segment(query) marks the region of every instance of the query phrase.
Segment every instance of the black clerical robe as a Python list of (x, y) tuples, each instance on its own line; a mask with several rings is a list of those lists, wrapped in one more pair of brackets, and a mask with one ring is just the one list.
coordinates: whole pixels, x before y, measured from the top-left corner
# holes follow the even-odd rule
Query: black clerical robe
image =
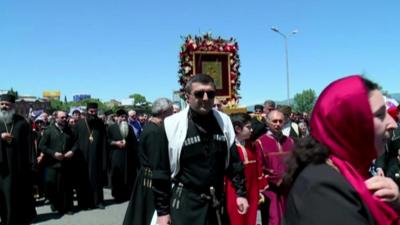
[(27, 224), (35, 217), (36, 213), (33, 200), (32, 167), (34, 160), (34, 156), (32, 135), (32, 131), (30, 126), (24, 118), (18, 115), (14, 115), (12, 123), (6, 124), (0, 120), (0, 134), (7, 131), (12, 134), (13, 138), (10, 143), (1, 139), (0, 146), (0, 214), (2, 222), (7, 225), (18, 225)]
[(106, 182), (107, 157), (106, 144), (106, 132), (104, 123), (99, 119), (97, 118), (88, 122), (86, 119), (79, 120), (74, 129), (74, 134), (76, 141), (73, 148), (74, 154), (73, 160), (74, 164), (74, 173), (76, 177), (76, 185), (78, 202), (78, 206), (84, 209), (87, 208), (91, 208), (102, 205), (104, 200), (103, 188)]
[[(118, 201), (123, 201), (128, 200), (131, 194), (134, 181), (135, 182), (138, 165), (137, 140), (132, 128), (128, 124), (128, 133), (126, 137), (123, 137), (120, 131), (119, 125), (116, 123), (108, 126), (107, 133), (108, 143), (110, 150), (110, 158), (111, 166), (110, 175), (112, 191), (112, 196)], [(123, 141), (124, 140), (126, 144), (124, 148), (119, 148), (111, 143), (115, 141)]]
[(73, 205), (72, 194), (72, 177), (71, 169), (73, 166), (70, 159), (65, 158), (61, 160), (57, 160), (54, 156), (56, 152), (64, 154), (72, 149), (74, 143), (74, 139), (71, 130), (67, 127), (62, 129), (53, 124), (51, 124), (44, 132), (39, 144), (39, 147), (44, 154), (46, 159), (45, 164), (45, 183), (46, 193), (54, 209), (62, 213), (71, 210)]

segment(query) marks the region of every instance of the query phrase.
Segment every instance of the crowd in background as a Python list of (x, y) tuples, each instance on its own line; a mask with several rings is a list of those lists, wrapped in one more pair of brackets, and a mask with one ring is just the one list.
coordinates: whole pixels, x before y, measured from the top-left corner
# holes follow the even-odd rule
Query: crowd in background
[[(0, 96), (0, 129), (2, 141), (0, 147), (0, 214), (2, 223), (9, 225), (29, 224), (35, 216), (35, 204), (50, 204), (52, 210), (62, 215), (95, 208), (105, 209), (103, 187), (109, 187), (116, 202), (130, 201), (123, 224), (172, 224), (184, 224), (194, 218), (200, 221), (196, 210), (189, 210), (201, 201), (208, 204), (204, 215), (213, 215), (198, 224), (255, 224), (259, 210), (263, 225), (298, 224), (329, 224), (325, 221), (357, 221), (357, 215), (362, 222), (354, 224), (399, 224), (398, 215), (398, 205), (381, 204), (379, 199), (391, 203), (399, 200), (398, 189), (400, 182), (400, 131), (397, 127), (400, 119), (400, 106), (390, 107), (381, 104), (381, 95), (374, 86), (365, 92), (360, 77), (352, 77), (335, 82), (339, 86), (347, 82), (358, 86), (354, 90), (346, 89), (347, 97), (330, 87), (320, 97), (310, 119), (310, 112), (292, 112), (291, 107), (286, 105), (276, 105), (274, 101), (268, 100), (262, 105), (255, 105), (253, 112), (231, 114), (229, 118), (223, 113), (223, 109), (215, 97), (215, 86), (207, 75), (195, 79), (187, 89), (188, 107), (183, 109), (164, 98), (155, 101), (150, 115), (121, 108), (115, 111), (98, 112), (98, 104), (89, 102), (85, 111), (75, 110), (70, 113), (56, 111), (51, 114), (44, 112), (30, 115), (26, 118), (15, 114), (13, 107), (15, 99), (12, 95), (5, 94)], [(364, 216), (353, 212), (353, 206), (346, 206), (338, 196), (331, 196), (332, 190), (318, 189), (311, 197), (303, 194), (313, 187), (305, 177), (310, 180), (317, 179), (319, 183), (313, 185), (332, 185), (343, 191), (339, 195), (351, 195)], [(332, 217), (323, 206), (315, 196), (329, 199), (347, 212), (344, 220)], [(377, 123), (371, 124), (372, 118), (378, 118), (385, 127), (381, 129), (382, 154), (376, 155), (377, 146), (372, 142), (378, 131)], [(179, 153), (177, 166), (172, 157), (174, 147)], [(197, 160), (192, 162), (194, 155), (205, 158), (203, 164)], [(339, 103), (328, 95), (339, 96), (345, 100)], [(318, 211), (326, 220), (315, 219)], [(358, 104), (339, 105), (351, 100)], [(308, 204), (314, 207), (306, 211), (303, 204)], [(227, 147), (228, 142), (227, 156), (219, 150)], [(363, 108), (358, 111), (350, 111), (358, 105)], [(323, 176), (330, 177), (335, 180), (320, 180)], [(202, 150), (211, 148), (211, 152), (206, 154)], [(181, 128), (186, 136), (179, 137)], [(365, 149), (364, 155), (359, 153), (361, 147)], [(198, 195), (203, 200), (192, 200)], [(379, 105), (378, 109), (369, 109), (375, 105)], [(382, 220), (376, 218), (386, 213)], [(209, 166), (209, 172), (202, 171)], [(201, 188), (205, 182), (206, 189)]]

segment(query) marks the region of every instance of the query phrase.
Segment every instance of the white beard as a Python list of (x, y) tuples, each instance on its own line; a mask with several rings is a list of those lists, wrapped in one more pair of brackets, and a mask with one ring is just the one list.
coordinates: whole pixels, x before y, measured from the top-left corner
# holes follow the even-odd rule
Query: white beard
[(13, 117), (15, 113), (15, 109), (11, 109), (7, 111), (5, 110), (0, 110), (0, 120), (5, 122), (6, 124), (10, 124), (12, 121)]
[(127, 136), (129, 132), (129, 123), (128, 125), (127, 121), (121, 121), (119, 124), (120, 131), (123, 138), (125, 139)]

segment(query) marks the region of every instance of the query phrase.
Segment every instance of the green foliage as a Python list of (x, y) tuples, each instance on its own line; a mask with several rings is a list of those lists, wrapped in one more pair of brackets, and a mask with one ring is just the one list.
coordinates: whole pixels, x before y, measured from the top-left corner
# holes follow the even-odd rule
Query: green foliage
[(59, 100), (51, 100), (50, 103), (50, 110), (48, 111), (52, 112), (56, 110), (62, 110), (68, 112), (71, 108), (79, 106), (86, 106), (88, 102), (94, 102), (98, 103), (99, 107), (99, 109), (104, 111), (108, 109), (105, 104), (98, 99), (85, 99), (85, 100), (77, 102), (68, 102), (66, 103)]
[(64, 105), (62, 101), (53, 99), (54, 100), (50, 100), (50, 111), (63, 110), (65, 111), (65, 103)]
[(310, 113), (312, 110), (316, 99), (316, 95), (315, 91), (311, 89), (306, 89), (308, 90), (303, 90), (302, 93), (297, 93), (294, 98), (294, 100), (293, 111), (300, 112), (306, 112)]
[(129, 98), (132, 98), (134, 101), (133, 106), (135, 106), (135, 107), (144, 105), (149, 104), (146, 99), (145, 96), (142, 95), (137, 93), (133, 93), (135, 94), (129, 95)]
[(133, 109), (138, 112), (150, 113), (151, 111), (151, 103), (146, 100), (145, 96), (142, 95), (137, 93), (135, 93), (130, 95), (129, 94), (129, 98), (132, 98), (134, 101), (133, 105)]

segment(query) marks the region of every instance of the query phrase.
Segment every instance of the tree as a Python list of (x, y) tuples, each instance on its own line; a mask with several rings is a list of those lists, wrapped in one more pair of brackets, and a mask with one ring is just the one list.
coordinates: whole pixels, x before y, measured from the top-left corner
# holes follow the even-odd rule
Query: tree
[(65, 104), (63, 104), (63, 102), (59, 100), (53, 99), (51, 100), (50, 101), (50, 110), (49, 108), (50, 113), (55, 111), (58, 110), (66, 111), (67, 107), (67, 105)]
[(303, 90), (302, 93), (297, 93), (294, 98), (294, 101), (293, 110), (297, 112), (308, 112), (308, 113), (312, 111), (316, 98), (316, 94), (314, 90), (310, 89), (306, 89), (308, 90)]
[(151, 103), (146, 100), (145, 96), (142, 95), (137, 93), (133, 93), (135, 94), (129, 95), (129, 98), (132, 98), (134, 101), (133, 106), (136, 111), (144, 112), (147, 113), (151, 112)]
[(136, 93), (131, 95), (128, 97), (131, 98), (134, 100), (133, 106), (134, 105), (135, 107), (140, 106), (145, 104), (149, 104), (148, 103), (146, 99), (145, 96), (144, 96), (140, 94)]

